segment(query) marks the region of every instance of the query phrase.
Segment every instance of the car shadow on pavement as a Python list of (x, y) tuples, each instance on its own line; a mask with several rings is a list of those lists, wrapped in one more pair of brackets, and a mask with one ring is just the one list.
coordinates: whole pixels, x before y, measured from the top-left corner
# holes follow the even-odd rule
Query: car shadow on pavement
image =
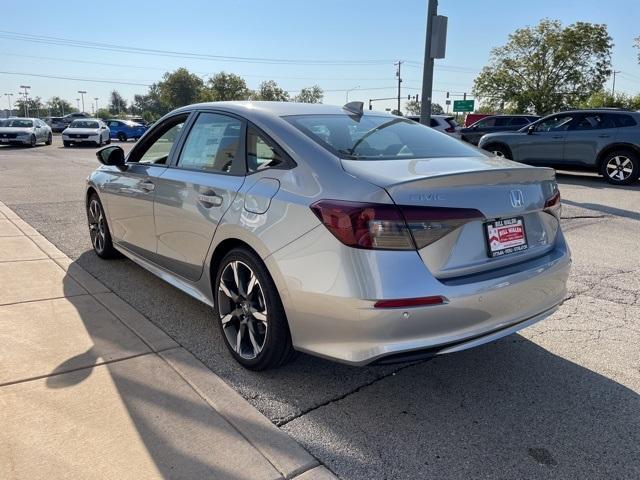
[(586, 187), (598, 189), (610, 189), (621, 190), (640, 191), (640, 182), (636, 182), (630, 185), (614, 185), (609, 183), (601, 176), (579, 171), (574, 172), (560, 171), (556, 171), (556, 177), (559, 183)]
[[(106, 263), (88, 251), (77, 260), (79, 265), (90, 271), (172, 337), (342, 478), (488, 478), (531, 478), (539, 475), (560, 478), (624, 478), (628, 469), (640, 473), (640, 395), (620, 383), (555, 354), (518, 334), (488, 345), (418, 363), (356, 368), (305, 355), (283, 368), (265, 372), (249, 372), (232, 360), (206, 307), (127, 260)], [(166, 450), (154, 452), (157, 432), (139, 402), (174, 409), (164, 392), (147, 385), (132, 397), (123, 399), (157, 463), (162, 464)], [(136, 380), (112, 371), (113, 379), (125, 398)], [(568, 343), (572, 341), (571, 331), (566, 333)]]
[[(214, 413), (212, 407), (166, 362), (146, 348), (143, 352), (133, 351), (131, 338), (136, 337), (135, 342), (145, 346), (137, 335), (126, 326), (127, 336), (110, 334), (110, 328), (95, 320), (96, 309), (87, 309), (83, 303), (89, 295), (77, 295), (77, 280), (67, 273), (64, 278), (64, 290), (66, 298), (77, 309), (87, 333), (94, 345), (85, 351), (62, 362), (46, 378), (46, 387), (58, 391), (79, 386), (97, 376), (106, 376), (97, 369), (107, 369), (108, 381), (91, 390), (92, 396), (82, 399), (90, 404), (91, 416), (102, 417), (95, 423), (99, 425), (111, 422), (108, 416), (114, 414), (113, 403), (103, 402), (115, 389), (116, 403), (115, 412), (125, 407), (126, 429), (132, 423), (135, 428), (134, 438), (139, 438), (144, 446), (145, 455), (151, 458), (161, 478), (215, 478), (236, 480), (252, 478), (251, 473), (239, 474), (238, 463), (247, 462), (247, 472), (255, 471), (255, 454), (250, 458), (241, 458), (249, 446), (232, 427), (235, 437), (229, 437), (230, 424), (224, 418)], [(91, 443), (96, 425), (80, 412), (79, 417), (64, 415), (63, 422), (71, 421), (69, 428), (89, 431), (86, 441)], [(123, 425), (116, 422), (101, 434), (110, 437), (125, 450), (130, 447), (120, 443), (131, 437), (116, 429)], [(217, 447), (226, 443), (240, 446), (239, 457), (221, 461), (215, 457), (216, 452), (230, 449)], [(127, 459), (110, 457), (114, 452), (104, 451), (100, 454), (103, 469), (105, 462), (128, 463)], [(107, 350), (125, 352), (123, 358), (105, 359), (101, 352)], [(250, 427), (265, 439), (271, 433), (258, 423)], [(132, 451), (139, 450), (139, 445), (131, 445)], [(264, 470), (257, 478), (266, 478)], [(123, 340), (121, 345), (116, 344), (118, 337)], [(126, 325), (118, 320), (119, 329)], [(79, 461), (77, 466), (83, 469), (83, 462)], [(97, 300), (95, 305), (102, 310)]]
[(640, 213), (636, 211), (632, 211), (595, 203), (578, 202), (565, 199), (563, 199), (561, 203), (565, 204), (590, 210), (594, 210), (603, 213), (622, 217), (627, 218), (633, 220), (640, 221)]

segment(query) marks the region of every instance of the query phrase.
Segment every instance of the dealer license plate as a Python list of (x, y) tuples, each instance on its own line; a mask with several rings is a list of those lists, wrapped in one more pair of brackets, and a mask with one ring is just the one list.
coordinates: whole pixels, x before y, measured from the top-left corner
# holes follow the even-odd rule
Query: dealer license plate
[(494, 258), (526, 250), (528, 247), (525, 230), (523, 217), (514, 217), (495, 220), (485, 223), (485, 228), (487, 243), (487, 252), (489, 257)]

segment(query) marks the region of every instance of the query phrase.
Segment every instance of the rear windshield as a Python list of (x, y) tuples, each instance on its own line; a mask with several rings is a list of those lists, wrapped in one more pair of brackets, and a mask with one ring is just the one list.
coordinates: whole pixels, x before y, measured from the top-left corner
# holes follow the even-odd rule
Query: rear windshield
[(289, 116), (283, 117), (309, 137), (336, 155), (344, 159), (367, 160), (384, 160), (441, 157), (477, 156), (479, 151), (446, 135), (408, 119), (398, 117), (343, 115), (307, 115)]
[(98, 122), (82, 120), (75, 120), (70, 124), (70, 128), (80, 128), (95, 129), (99, 128), (99, 126)]
[(9, 127), (29, 128), (33, 127), (33, 121), (31, 120), (17, 119), (9, 119), (11, 120), (6, 120), (6, 123), (2, 126)]

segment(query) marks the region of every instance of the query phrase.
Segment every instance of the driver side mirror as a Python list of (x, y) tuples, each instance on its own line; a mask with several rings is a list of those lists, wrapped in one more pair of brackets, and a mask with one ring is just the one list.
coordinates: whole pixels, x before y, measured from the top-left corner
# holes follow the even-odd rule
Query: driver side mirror
[(527, 134), (529, 135), (533, 134), (535, 130), (535, 126), (534, 125), (530, 125), (527, 129)]
[(119, 146), (108, 146), (95, 152), (98, 159), (103, 165), (114, 166), (120, 169), (125, 170), (125, 157), (124, 150)]

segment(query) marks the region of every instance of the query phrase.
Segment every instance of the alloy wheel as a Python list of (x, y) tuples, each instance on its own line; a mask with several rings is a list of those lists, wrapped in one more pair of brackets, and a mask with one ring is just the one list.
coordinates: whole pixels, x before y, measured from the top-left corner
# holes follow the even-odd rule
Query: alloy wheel
[(618, 155), (613, 157), (607, 162), (606, 167), (606, 172), (609, 177), (614, 180), (619, 182), (627, 180), (631, 176), (633, 172), (633, 164), (630, 158), (623, 155)]
[(263, 349), (266, 341), (268, 326), (268, 314), (263, 290), (258, 278), (250, 267), (243, 262), (235, 260), (228, 263), (225, 267), (220, 278), (217, 296), (218, 304), (218, 312), (227, 341), (236, 354), (247, 360), (255, 359)]
[(501, 158), (505, 158), (505, 157), (504, 153), (500, 150), (493, 150), (492, 153), (496, 156)]
[(94, 248), (98, 253), (102, 253), (104, 250), (106, 242), (106, 231), (104, 214), (102, 207), (97, 199), (91, 199), (88, 210), (89, 214), (89, 226), (91, 241)]

